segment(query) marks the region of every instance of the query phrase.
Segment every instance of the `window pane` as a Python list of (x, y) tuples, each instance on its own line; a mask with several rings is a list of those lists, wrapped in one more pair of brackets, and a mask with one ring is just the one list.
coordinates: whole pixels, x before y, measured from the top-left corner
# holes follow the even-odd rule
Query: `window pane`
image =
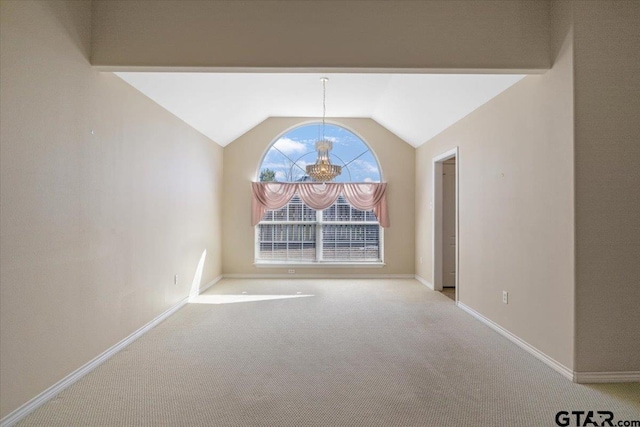
[(335, 221), (336, 219), (336, 205), (334, 204), (328, 208), (323, 211), (323, 221)]
[(267, 211), (262, 218), (262, 222), (273, 221), (291, 221), (310, 222), (316, 220), (316, 211), (303, 204), (300, 198), (296, 194), (287, 205), (280, 209)]
[(357, 209), (348, 204), (347, 200), (340, 196), (339, 197), (335, 204), (323, 211), (323, 222), (378, 222), (372, 211), (365, 211)]
[(322, 227), (323, 246), (322, 244), (323, 256), (323, 260), (330, 261), (376, 261), (380, 260), (379, 235), (380, 226), (376, 224), (365, 224), (331, 225), (327, 224)]
[(259, 224), (258, 232), (259, 252), (257, 258), (264, 260), (276, 260), (315, 261), (316, 257), (316, 224), (295, 224), (291, 225), (273, 224)]
[[(330, 207), (323, 211), (323, 223), (315, 225), (316, 213), (302, 203), (296, 195), (285, 208), (268, 212), (259, 226), (259, 252), (256, 259), (280, 261), (316, 261), (316, 227), (321, 227), (322, 240), (322, 261), (355, 262), (381, 261), (379, 244), (380, 234), (380, 227), (372, 211), (363, 211), (351, 207), (342, 196)], [(268, 224), (274, 221), (294, 221), (298, 224)]]

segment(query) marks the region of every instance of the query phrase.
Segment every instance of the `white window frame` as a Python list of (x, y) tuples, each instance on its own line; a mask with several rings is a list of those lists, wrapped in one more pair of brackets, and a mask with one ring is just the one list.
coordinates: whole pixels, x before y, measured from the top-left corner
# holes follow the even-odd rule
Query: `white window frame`
[[(322, 216), (322, 211), (316, 211), (316, 221), (260, 221), (254, 228), (254, 265), (257, 267), (276, 268), (297, 267), (320, 268), (324, 267), (367, 268), (379, 268), (385, 266), (384, 258), (384, 229), (379, 223), (379, 221), (373, 222), (357, 221), (352, 223), (357, 225), (366, 224), (378, 226), (379, 246), (379, 253), (380, 259), (377, 261), (325, 261), (317, 258), (322, 256), (322, 242), (322, 227), (325, 225), (334, 225), (349, 224), (349, 221), (341, 221), (319, 222), (318, 215)], [(316, 224), (316, 261), (274, 260), (257, 259), (260, 252), (259, 226), (263, 224)], [(373, 156), (378, 170), (380, 182), (384, 182), (383, 177), (383, 172), (380, 166), (380, 162), (376, 154), (371, 147), (361, 135), (355, 130), (338, 122), (327, 120), (326, 124), (342, 128), (353, 135), (362, 142)], [(276, 141), (289, 133), (295, 129), (311, 125), (318, 125), (318, 120), (311, 120), (299, 123), (285, 130), (276, 137), (268, 146), (263, 154), (256, 173), (256, 179), (259, 178), (263, 163), (269, 151)]]
[[(315, 221), (260, 221), (254, 228), (254, 265), (258, 267), (271, 267), (275, 268), (290, 267), (320, 267), (324, 266), (339, 267), (382, 267), (385, 265), (384, 258), (384, 229), (378, 222), (368, 221), (323, 221), (323, 210), (316, 210), (316, 217)], [(303, 224), (316, 226), (316, 261), (277, 260), (258, 259), (258, 255), (260, 252), (259, 229), (261, 224), (270, 225), (292, 225)], [(376, 225), (378, 228), (378, 242), (379, 260), (371, 261), (366, 261), (348, 260), (342, 261), (330, 260), (326, 261), (322, 259), (323, 237), (322, 229), (327, 225)]]

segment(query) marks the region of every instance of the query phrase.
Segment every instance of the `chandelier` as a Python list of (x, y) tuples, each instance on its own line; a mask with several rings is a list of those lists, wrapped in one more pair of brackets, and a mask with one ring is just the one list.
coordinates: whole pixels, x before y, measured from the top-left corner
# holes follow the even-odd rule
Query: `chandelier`
[(324, 182), (332, 180), (341, 174), (342, 167), (340, 166), (331, 164), (329, 156), (333, 143), (325, 137), (326, 100), (326, 83), (329, 79), (326, 77), (322, 77), (321, 80), (323, 84), (323, 105), (322, 128), (322, 136), (315, 144), (315, 148), (317, 152), (317, 158), (315, 164), (309, 165), (306, 166), (306, 173), (314, 180), (320, 182)]

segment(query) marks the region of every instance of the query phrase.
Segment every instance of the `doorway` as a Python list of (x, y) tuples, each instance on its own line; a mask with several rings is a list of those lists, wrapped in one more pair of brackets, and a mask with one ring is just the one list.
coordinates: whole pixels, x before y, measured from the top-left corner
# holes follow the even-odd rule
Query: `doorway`
[(458, 262), (458, 188), (459, 162), (458, 147), (433, 158), (433, 232), (433, 278), (434, 290), (439, 291), (448, 296), (457, 302), (459, 297)]

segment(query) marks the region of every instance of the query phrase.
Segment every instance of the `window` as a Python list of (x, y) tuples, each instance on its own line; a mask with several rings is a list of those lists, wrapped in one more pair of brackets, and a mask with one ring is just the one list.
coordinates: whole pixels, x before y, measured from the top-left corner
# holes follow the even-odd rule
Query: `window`
[[(341, 195), (330, 208), (319, 211), (308, 208), (296, 194), (284, 208), (267, 212), (256, 227), (256, 243), (255, 258), (257, 264), (314, 263), (379, 264), (383, 261), (382, 240), (382, 228), (372, 211), (363, 211), (352, 207)], [(260, 181), (301, 182), (311, 180), (305, 173), (305, 166), (315, 161), (314, 143), (318, 139), (320, 124), (314, 124), (296, 128), (277, 139), (267, 151), (259, 168), (258, 175)], [(336, 178), (336, 182), (380, 182), (381, 174), (375, 157), (364, 141), (351, 132), (339, 126), (326, 125), (325, 136), (333, 142), (330, 161), (343, 167), (343, 173)]]
[(316, 211), (305, 206), (298, 197), (294, 196), (288, 205), (276, 211), (268, 211), (258, 226), (258, 247), (256, 259), (261, 260), (292, 261), (300, 261), (315, 262), (317, 257), (316, 244)]
[(364, 211), (353, 208), (340, 196), (336, 203), (332, 206), (319, 213), (321, 218), (319, 222), (322, 226), (322, 255), (321, 260), (341, 261), (346, 260), (356, 262), (381, 261), (380, 242), (380, 234), (381, 228), (376, 218), (371, 211)]
[(380, 240), (380, 225), (371, 211), (364, 211), (352, 208), (341, 196), (335, 204), (323, 211), (316, 211), (305, 206), (298, 196), (294, 196), (287, 206), (275, 211), (268, 211), (257, 228), (257, 260), (295, 262), (381, 262)]

